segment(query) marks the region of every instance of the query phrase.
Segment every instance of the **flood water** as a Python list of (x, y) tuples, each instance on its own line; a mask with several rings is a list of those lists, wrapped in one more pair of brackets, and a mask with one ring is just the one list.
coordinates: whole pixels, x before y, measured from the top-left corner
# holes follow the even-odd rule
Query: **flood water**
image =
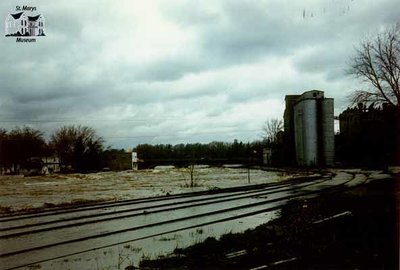
[(133, 266), (138, 267), (140, 260), (150, 258), (154, 259), (160, 256), (165, 256), (172, 253), (177, 248), (184, 248), (197, 243), (203, 242), (206, 238), (211, 237), (220, 238), (223, 234), (243, 232), (247, 229), (252, 229), (273, 219), (279, 216), (279, 211), (273, 211), (256, 215), (205, 226), (183, 230), (178, 232), (174, 232), (129, 242), (124, 242), (121, 236), (121, 244), (106, 248), (96, 250), (43, 263), (36, 265), (42, 269), (124, 269), (128, 266)]
[[(250, 184), (248, 170), (244, 168), (211, 168), (207, 166), (197, 166), (194, 173), (195, 187), (189, 187), (190, 175), (187, 169), (179, 169), (171, 167), (159, 167), (152, 170), (96, 173), (92, 174), (49, 175), (37, 177), (27, 177), (17, 176), (0, 178), (3, 187), (0, 202), (1, 207), (11, 207), (16, 210), (26, 208), (41, 207), (45, 204), (51, 204), (70, 203), (79, 200), (95, 201), (100, 200), (118, 200), (140, 198), (153, 196), (215, 189), (220, 188), (276, 182), (297, 176), (254, 169), (250, 169)], [(37, 269), (125, 269), (126, 266), (133, 265), (137, 267), (142, 258), (153, 258), (171, 253), (176, 248), (183, 248), (202, 241), (209, 237), (219, 238), (222, 234), (240, 232), (250, 229), (267, 222), (278, 216), (278, 212), (275, 211), (197, 227), (190, 228), (192, 220), (181, 224), (181, 230), (172, 227), (163, 231), (172, 232), (160, 235), (156, 228), (151, 228), (138, 232), (128, 232), (92, 242), (80, 242), (72, 244), (71, 250), (89, 250), (110, 243), (114, 243), (108, 247), (40, 263), (26, 268), (41, 267)], [(55, 248), (50, 250), (44, 255), (40, 250), (31, 253), (37, 258), (57, 257), (63, 254), (62, 250)], [(231, 213), (226, 213), (223, 218), (230, 217)], [(78, 235), (83, 232), (79, 230), (73, 233)], [(30, 243), (29, 236), (26, 240)]]
[[(57, 174), (33, 177), (13, 176), (0, 176), (0, 211), (7, 209), (12, 210), (21, 210), (61, 204), (71, 204), (91, 201), (118, 200), (141, 198), (160, 195), (177, 194), (186, 192), (199, 191), (245, 185), (249, 185), (247, 168), (229, 168), (223, 167), (219, 168), (203, 166), (195, 167), (194, 178), (195, 187), (190, 187), (190, 174), (187, 168), (174, 168), (170, 166), (166, 166), (148, 170), (113, 172), (104, 172), (88, 174)], [(296, 175), (252, 169), (250, 169), (250, 184), (272, 183), (293, 177)]]

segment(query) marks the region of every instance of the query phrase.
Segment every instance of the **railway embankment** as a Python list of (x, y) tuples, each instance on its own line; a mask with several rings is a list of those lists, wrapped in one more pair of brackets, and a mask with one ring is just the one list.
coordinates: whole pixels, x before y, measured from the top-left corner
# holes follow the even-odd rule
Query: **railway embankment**
[(218, 239), (209, 238), (202, 242), (184, 249), (176, 249), (172, 254), (153, 260), (143, 259), (140, 264), (140, 269), (273, 269), (399, 269), (399, 214), (400, 192), (400, 177), (398, 173), (389, 179), (376, 180), (366, 185), (355, 187), (344, 192), (327, 194), (308, 200), (295, 200), (283, 207), (279, 218), (251, 230), (236, 234), (226, 234)]

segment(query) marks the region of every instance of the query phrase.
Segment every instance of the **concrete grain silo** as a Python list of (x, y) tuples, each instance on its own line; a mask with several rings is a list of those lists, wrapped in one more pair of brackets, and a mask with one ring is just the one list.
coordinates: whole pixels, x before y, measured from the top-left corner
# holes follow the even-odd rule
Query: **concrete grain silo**
[(293, 105), (293, 110), (287, 110), (289, 111), (293, 111), (293, 115), (284, 117), (293, 117), (293, 133), (296, 163), (301, 166), (329, 166), (333, 165), (334, 151), (334, 125), (333, 102), (333, 98), (324, 98), (324, 91), (312, 90), (304, 93), (297, 98)]
[(321, 105), (321, 114), (322, 118), (320, 122), (321, 128), (322, 128), (321, 132), (322, 138), (321, 137), (322, 143), (322, 151), (321, 155), (323, 159), (322, 161), (322, 165), (332, 166), (334, 162), (334, 154), (335, 150), (334, 143), (335, 138), (334, 137), (334, 103), (333, 98), (325, 98), (321, 100), (322, 107)]

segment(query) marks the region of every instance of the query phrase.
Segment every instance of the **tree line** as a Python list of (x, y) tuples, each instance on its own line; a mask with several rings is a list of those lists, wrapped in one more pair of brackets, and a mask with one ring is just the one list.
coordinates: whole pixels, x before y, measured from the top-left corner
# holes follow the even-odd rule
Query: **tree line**
[(155, 145), (145, 144), (140, 144), (134, 149), (138, 154), (139, 159), (146, 160), (196, 160), (197, 162), (213, 160), (218, 160), (230, 162), (239, 161), (246, 161), (250, 159), (254, 162), (257, 161), (262, 161), (262, 150), (265, 146), (264, 142), (260, 141), (256, 141), (244, 143), (235, 139), (234, 142), (214, 142), (202, 144), (201, 143), (183, 144), (178, 144), (174, 145), (168, 144), (159, 144)]
[(55, 131), (50, 137), (48, 141), (45, 140), (43, 132), (39, 130), (29, 127), (16, 127), (9, 131), (5, 129), (0, 128), (0, 173), (7, 173), (18, 174), (23, 169), (31, 169), (36, 168), (42, 164), (41, 158), (55, 156), (58, 158), (61, 170), (66, 171), (77, 171), (81, 172), (101, 169), (104, 150), (104, 140), (99, 136), (93, 128), (82, 126), (72, 126), (64, 126)]
[[(59, 128), (46, 140), (42, 131), (27, 126), (14, 128), (10, 130), (0, 128), (0, 173), (19, 174), (23, 170), (28, 170), (40, 168), (44, 165), (43, 158), (48, 157), (57, 157), (61, 172), (80, 172), (97, 171), (108, 166), (110, 162), (115, 162), (116, 156), (128, 155), (125, 150), (112, 149), (104, 147), (104, 140), (92, 127), (71, 125)], [(185, 144), (159, 144), (155, 145), (145, 144), (139, 144), (133, 149), (141, 160), (156, 160), (160, 161), (175, 160), (191, 160), (195, 163), (219, 160), (223, 162), (249, 162), (256, 163), (262, 161), (262, 148), (269, 143), (269, 139), (244, 143), (237, 140), (233, 142), (214, 142), (203, 144), (199, 143)]]

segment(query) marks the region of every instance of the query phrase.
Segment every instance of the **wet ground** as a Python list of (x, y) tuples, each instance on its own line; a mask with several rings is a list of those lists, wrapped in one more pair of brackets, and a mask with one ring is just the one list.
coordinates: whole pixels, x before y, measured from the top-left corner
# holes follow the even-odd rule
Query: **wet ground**
[(224, 235), (218, 239), (211, 238), (187, 248), (177, 249), (168, 256), (162, 256), (156, 259), (143, 258), (139, 266), (144, 269), (321, 269), (399, 269), (399, 226), (400, 178), (393, 177), (374, 181), (366, 185), (355, 187), (345, 192), (333, 193), (325, 196), (307, 200), (296, 200), (286, 206), (282, 210), (279, 218), (251, 230), (241, 233)]
[[(12, 265), (16, 262), (23, 265), (29, 261), (35, 263), (28, 267), (39, 267), (43, 269), (124, 269), (132, 265), (137, 266), (148, 259), (153, 260), (160, 255), (164, 256), (171, 252), (185, 248), (193, 244), (207, 242), (209, 237), (217, 237), (229, 233), (241, 232), (272, 220), (280, 216), (279, 211), (263, 211), (259, 214), (255, 214), (259, 207), (264, 208), (264, 204), (269, 208), (275, 206), (276, 196), (283, 198), (282, 205), (288, 197), (294, 197), (308, 198), (310, 194), (317, 194), (322, 189), (340, 187), (351, 188), (381, 179), (387, 179), (388, 175), (377, 172), (353, 171), (334, 171), (333, 177), (314, 179), (311, 184), (303, 183), (294, 185), (284, 181), (286, 188), (279, 188), (272, 193), (268, 191), (268, 196), (253, 194), (242, 203), (247, 207), (244, 211), (251, 211), (251, 216), (242, 216), (240, 211), (228, 211), (230, 207), (239, 205), (240, 199), (226, 203), (221, 201), (224, 211), (218, 211), (218, 223), (214, 219), (211, 223), (206, 223), (215, 217), (210, 216), (210, 211), (215, 210), (217, 204), (209, 205), (197, 206), (191, 205), (178, 211), (153, 213), (148, 209), (139, 216), (110, 223), (108, 228), (106, 222), (102, 228), (98, 222), (87, 227), (87, 235), (94, 233), (98, 230), (107, 234), (121, 226), (129, 228), (134, 225), (135, 230), (131, 229), (115, 233), (106, 237), (98, 238), (92, 240), (66, 243), (67, 247), (60, 245), (34, 250), (15, 261), (12, 254), (2, 260), (3, 266)], [(16, 250), (34, 247), (44, 241), (47, 246), (59, 238), (61, 241), (74, 236), (74, 229), (76, 238), (85, 236), (84, 224), (83, 226), (70, 228), (68, 232), (64, 232), (67, 228), (55, 234), (57, 239), (53, 239), (53, 232), (41, 232), (37, 235), (18, 236), (17, 239), (4, 239), (3, 244), (8, 247), (2, 254)], [(312, 204), (301, 204), (300, 209), (296, 208), (288, 217), (297, 217), (300, 221), (304, 218), (307, 223), (316, 218), (311, 217), (301, 210), (306, 209)], [(335, 196), (327, 205), (328, 210), (332, 209), (336, 202)], [(255, 247), (257, 243), (250, 239), (245, 239), (248, 245)], [(235, 169), (234, 173), (243, 172), (247, 181), (247, 170)], [(300, 224), (294, 219), (289, 219), (287, 224)], [(251, 206), (249, 202), (259, 202), (262, 204)], [(110, 208), (113, 215), (117, 209), (108, 207), (104, 211)], [(161, 221), (160, 226), (154, 226), (155, 221)], [(229, 250), (223, 252), (240, 252), (241, 250)], [(204, 216), (196, 216), (204, 212), (208, 214)], [(169, 195), (167, 200), (176, 200)], [(175, 218), (179, 218), (173, 224), (171, 220)], [(153, 226), (140, 227), (149, 223)], [(325, 212), (319, 219), (330, 213)], [(223, 173), (232, 169), (222, 169)], [(231, 248), (230, 244), (225, 243), (226, 247)], [(208, 167), (203, 170), (213, 170)], [(218, 195), (212, 195), (213, 200)], [(257, 208), (245, 210), (250, 207)], [(24, 264), (22, 260), (28, 260)], [(260, 171), (261, 175), (266, 172)], [(63, 237), (61, 232), (66, 233)], [(178, 170), (169, 170), (173, 172)], [(262, 192), (258, 190), (254, 192)]]
[[(15, 176), (0, 176), (0, 213), (5, 213), (11, 211), (28, 210), (33, 208), (52, 207), (57, 205), (78, 204), (93, 201), (104, 201), (140, 198), (161, 195), (169, 195), (187, 192), (209, 190), (220, 188), (248, 185), (249, 179), (248, 170), (244, 168), (212, 168), (205, 166), (196, 166), (194, 173), (195, 187), (190, 188), (190, 172), (187, 168), (176, 169), (172, 167), (165, 166), (149, 170), (114, 172), (105, 172), (86, 174), (57, 174), (33, 177)], [(267, 171), (256, 169), (250, 169), (250, 184), (258, 184), (276, 182), (294, 177), (299, 175)]]
[[(35, 192), (31, 194), (22, 194), (18, 197), (26, 199), (33, 195), (32, 201), (29, 207), (53, 203), (46, 201), (46, 194), (57, 194), (54, 198), (62, 199), (53, 204), (74, 202), (68, 200), (66, 195), (92, 195), (82, 198), (96, 200), (103, 190), (105, 194), (122, 194), (128, 198), (143, 197), (143, 194), (158, 195), (173, 194), (199, 190), (248, 185), (248, 173), (246, 169), (218, 168), (208, 168), (202, 167), (196, 169), (196, 178), (198, 186), (192, 189), (187, 187), (189, 180), (189, 174), (187, 170), (168, 168), (160, 168), (150, 171), (110, 173), (102, 173), (86, 175), (76, 174), (55, 178), (61, 175), (28, 178), (18, 177), (2, 178), (8, 181), (17, 180), (8, 185), (8, 191), (18, 187), (18, 179), (24, 184), (25, 192), (29, 193), (32, 189), (26, 187), (34, 187)], [(280, 216), (276, 211), (252, 216), (247, 218), (239, 218), (236, 212), (232, 213), (235, 219), (220, 223), (216, 226), (197, 226), (175, 232), (175, 225), (169, 229), (170, 233), (161, 233), (154, 227), (149, 227), (148, 235), (154, 235), (150, 237), (143, 237), (143, 232), (132, 241), (133, 233), (114, 240), (119, 244), (97, 249), (93, 242), (81, 242), (78, 246), (89, 251), (84, 253), (68, 256), (53, 260), (46, 260), (30, 266), (45, 269), (121, 269), (133, 265), (137, 266), (148, 259), (153, 260), (160, 255), (165, 256), (166, 253), (184, 248), (192, 244), (207, 242), (209, 237), (217, 237), (229, 233), (241, 232), (272, 220)], [(328, 182), (322, 182), (318, 185), (322, 188), (346, 182), (346, 186), (352, 187), (372, 180), (387, 179), (388, 175), (377, 172), (370, 172), (355, 170), (347, 170), (346, 172), (338, 171), (334, 173), (335, 177)], [(251, 184), (262, 183), (271, 183), (292, 177), (275, 172), (268, 172), (260, 170), (251, 170), (250, 175)], [(309, 218), (303, 210), (311, 209), (311, 203), (300, 204), (300, 208), (288, 215), (295, 217), (299, 212), (299, 220), (309, 222), (317, 217)], [(224, 250), (220, 255), (222, 259), (226, 261), (226, 253), (243, 252), (238, 246), (236, 250)], [(331, 210), (337, 201), (334, 195), (324, 211)], [(284, 223), (304, 226), (292, 219)], [(120, 189), (128, 186), (130, 192), (122, 193)], [(43, 192), (43, 197), (35, 199), (34, 194)], [(55, 255), (45, 254), (56, 259), (56, 249), (50, 249)], [(249, 239), (244, 238), (245, 242), (255, 246), (260, 243), (251, 243)], [(71, 189), (80, 187), (81, 191), (72, 193)], [(340, 205), (346, 208), (346, 204), (353, 204), (352, 200)], [(32, 255), (37, 261), (40, 254)], [(313, 186), (307, 187), (310, 191), (314, 191)], [(211, 246), (219, 245), (214, 241)], [(14, 200), (19, 203), (25, 200)], [(322, 217), (331, 213), (323, 213)], [(231, 248), (231, 244), (223, 246)], [(251, 253), (246, 250), (246, 255)], [(137, 219), (133, 224), (137, 225)], [(56, 192), (58, 186), (60, 191)], [(267, 244), (272, 243), (271, 239)], [(147, 214), (147, 218), (152, 218)], [(171, 267), (176, 268), (176, 264)]]

